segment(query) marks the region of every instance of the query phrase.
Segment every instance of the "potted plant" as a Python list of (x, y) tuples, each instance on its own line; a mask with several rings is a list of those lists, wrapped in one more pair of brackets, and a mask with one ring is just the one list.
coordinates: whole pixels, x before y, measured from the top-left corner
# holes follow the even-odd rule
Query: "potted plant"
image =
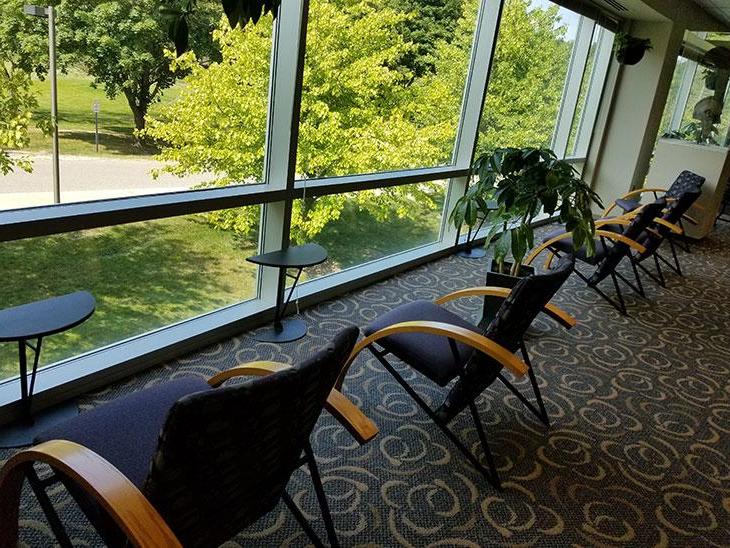
[(616, 60), (621, 64), (626, 65), (635, 65), (642, 59), (646, 51), (652, 49), (651, 43), (650, 39), (646, 39), (635, 37), (625, 33), (620, 32), (616, 34), (614, 42), (614, 52)]
[[(553, 151), (545, 148), (526, 147), (522, 148), (500, 148), (491, 153), (479, 155), (473, 163), (472, 173), (477, 180), (456, 203), (449, 220), (458, 227), (464, 224), (472, 227), (479, 217), (484, 217), (487, 230), (485, 246), (493, 250), (493, 260), (487, 275), (486, 286), (513, 287), (521, 277), (533, 274), (533, 268), (522, 265), (522, 261), (534, 244), (533, 220), (542, 212), (548, 215), (558, 214), (559, 221), (570, 231), (576, 248), (586, 245), (589, 253), (593, 252), (595, 228), (591, 208), (593, 203), (603, 207), (597, 194), (581, 179), (572, 164), (557, 158)], [(511, 254), (512, 262), (507, 260)]]

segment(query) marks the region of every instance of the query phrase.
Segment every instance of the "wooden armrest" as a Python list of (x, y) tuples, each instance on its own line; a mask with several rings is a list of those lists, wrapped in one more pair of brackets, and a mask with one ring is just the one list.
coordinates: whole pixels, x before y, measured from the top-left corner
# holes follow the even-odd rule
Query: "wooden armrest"
[(377, 426), (355, 405), (343, 394), (338, 389), (333, 389), (330, 393), (327, 399), (326, 408), (348, 431), (358, 442), (362, 445), (370, 441), (378, 434), (379, 430)]
[(421, 321), (410, 321), (394, 324), (384, 328), (359, 341), (353, 350), (341, 373), (336, 385), (339, 389), (352, 363), (362, 350), (378, 340), (399, 333), (425, 333), (449, 338), (467, 345), (491, 357), (518, 376), (524, 375), (528, 370), (528, 366), (513, 353), (497, 343), (477, 333), (465, 328), (441, 322)]
[(62, 440), (52, 440), (18, 453), (8, 461), (0, 474), (0, 540), (0, 547), (16, 546), (18, 535), (18, 508), (25, 468), (35, 462), (45, 463), (69, 478), (96, 500), (136, 547), (181, 547), (182, 545), (154, 507), (129, 479), (110, 463), (93, 451), (74, 442)]
[[(632, 240), (621, 234), (602, 230), (596, 230), (595, 235), (601, 237), (613, 240), (617, 242), (623, 243), (638, 252), (643, 254), (647, 251), (644, 246), (633, 240)], [(563, 233), (552, 238), (539, 246), (529, 255), (524, 263), (526, 265), (530, 265), (540, 253), (554, 244), (559, 241), (571, 237), (571, 233)]]
[[(678, 226), (660, 217), (655, 217), (653, 220), (654, 223), (662, 225), (666, 227), (671, 231), (677, 234), (682, 234), (683, 230)], [(632, 219), (638, 214), (638, 210), (625, 214), (624, 218), (628, 219)], [(598, 226), (598, 221), (595, 225)]]
[[(643, 193), (649, 192), (658, 193), (656, 192), (666, 193), (666, 189), (654, 188), (641, 188), (627, 193), (617, 199), (630, 199), (639, 196)], [(606, 217), (617, 205), (616, 200), (602, 212), (602, 217)]]
[(227, 381), (233, 378), (243, 376), (264, 376), (291, 368), (291, 365), (278, 362), (268, 361), (253, 361), (230, 368), (215, 375), (208, 380), (209, 385), (215, 388)]
[[(509, 288), (483, 286), (481, 287), (475, 287), (454, 291), (435, 300), (434, 303), (440, 305), (446, 302), (460, 298), (476, 296), (490, 296), (502, 298), (507, 298), (511, 292)], [(571, 315), (551, 303), (547, 303), (544, 307), (542, 311), (562, 325), (569, 329), (575, 326), (578, 322)]]
[[(325, 407), (353, 436), (360, 444), (364, 444), (373, 439), (379, 431), (377, 426), (358, 408), (345, 396), (334, 388), (328, 396)], [(243, 376), (266, 376), (292, 367), (290, 365), (278, 362), (266, 361), (255, 361), (236, 366), (220, 373), (208, 380), (209, 384), (214, 387), (218, 387), (224, 382), (232, 378)]]
[(627, 226), (631, 224), (631, 220), (624, 216), (618, 216), (611, 218), (603, 218), (599, 219), (594, 222), (596, 229), (604, 226), (616, 225)]

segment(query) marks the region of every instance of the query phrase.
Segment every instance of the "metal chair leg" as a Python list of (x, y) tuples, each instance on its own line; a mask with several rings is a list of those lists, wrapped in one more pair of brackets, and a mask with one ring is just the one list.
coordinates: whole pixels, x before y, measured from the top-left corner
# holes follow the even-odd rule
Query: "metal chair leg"
[(640, 276), (637, 267), (636, 260), (630, 253), (629, 255), (630, 261), (638, 289), (640, 295), (645, 298), (646, 296)]
[(660, 285), (663, 287), (666, 287), (666, 283), (661, 268), (658, 257), (656, 253), (653, 255), (658, 277), (660, 281)]
[(330, 509), (323, 487), (317, 464), (310, 444), (308, 441), (304, 449), (305, 458), (312, 477), (312, 481), (325, 525), (330, 543), (332, 548), (338, 548), (339, 544)]
[(325, 546), (316, 534), (307, 520), (293, 501), (285, 491), (282, 498), (288, 508), (312, 542), (316, 548), (325, 548)]
[(618, 281), (617, 277), (615, 272), (611, 272), (611, 278), (613, 282), (620, 306), (619, 310), (623, 315), (627, 315), (627, 312), (625, 304)]
[(459, 439), (437, 415), (433, 411), (387, 360), (384, 359), (383, 355), (371, 346), (370, 349), (372, 353), (384, 367), (403, 388), (419, 406), (471, 463), (485, 478), (496, 489), (501, 490), (501, 486), (498, 477), (492, 477), (492, 472), (484, 467), (479, 460)]
[(26, 476), (33, 491), (57, 541), (62, 548), (72, 548), (73, 545), (52, 503), (45, 490), (44, 483), (38, 476), (32, 464), (29, 464), (26, 472)]

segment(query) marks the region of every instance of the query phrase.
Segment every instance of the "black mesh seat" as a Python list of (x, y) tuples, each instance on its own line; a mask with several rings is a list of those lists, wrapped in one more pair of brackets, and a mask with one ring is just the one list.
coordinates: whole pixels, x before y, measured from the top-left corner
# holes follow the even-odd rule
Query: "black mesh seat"
[(654, 195), (654, 199), (660, 198), (660, 194), (669, 200), (679, 198), (684, 192), (700, 192), (703, 185), (706, 179), (700, 175), (688, 170), (683, 170), (677, 177), (666, 191), (662, 191), (653, 189), (641, 189), (632, 192), (626, 196), (615, 200), (615, 205), (622, 209), (625, 213), (634, 211), (641, 206), (641, 193), (646, 192), (652, 192)]
[[(572, 257), (565, 257), (554, 270), (520, 279), (512, 290), (497, 288), (473, 288), (454, 292), (432, 303), (421, 300), (402, 305), (380, 317), (364, 329), (367, 338), (357, 346), (367, 347), (464, 454), (494, 485), (499, 486), (499, 480), (474, 402), (484, 389), (499, 379), (536, 415), (547, 425), (549, 421), (523, 340), (524, 334), (540, 311), (545, 311), (567, 327), (572, 327), (574, 320), (548, 303), (570, 274), (574, 265)], [(439, 305), (452, 299), (476, 295), (500, 296), (504, 300), (493, 321), (482, 331), (476, 326)], [(391, 353), (441, 387), (454, 382), (440, 407), (435, 410), (431, 409), (385, 358)], [(478, 430), (489, 468), (485, 469), (478, 460), (450, 430), (448, 424), (458, 413), (469, 407)], [(508, 381), (502, 370), (506, 367), (530, 375), (539, 410)], [(517, 360), (514, 354), (519, 348), (525, 361)]]
[[(214, 547), (227, 541), (271, 510), (283, 499), (316, 546), (323, 546), (303, 515), (285, 492), (291, 473), (304, 464), (308, 465), (332, 545), (338, 544), (314, 457), (309, 442), (309, 437), (322, 410), (332, 396), (332, 389), (358, 338), (359, 330), (352, 326), (339, 333), (330, 345), (296, 367), (270, 362), (258, 362), (223, 372), (207, 382), (196, 377), (177, 379), (137, 392), (86, 412), (43, 433), (36, 441), (49, 445), (73, 442), (70, 446), (62, 445), (62, 453), (82, 450), (86, 460), (103, 462), (102, 468), (110, 464), (138, 489), (184, 546)], [(118, 518), (97, 502), (98, 496), (73, 475), (54, 468), (55, 479), (64, 483), (108, 545), (127, 545), (127, 539)], [(19, 469), (27, 475), (61, 544), (67, 546), (70, 542), (45, 492), (48, 481), (40, 482), (33, 468), (19, 465)], [(259, 375), (234, 385), (217, 387), (226, 380), (240, 375)], [(362, 424), (366, 417), (359, 415), (357, 421)], [(343, 414), (348, 407), (336, 407)]]

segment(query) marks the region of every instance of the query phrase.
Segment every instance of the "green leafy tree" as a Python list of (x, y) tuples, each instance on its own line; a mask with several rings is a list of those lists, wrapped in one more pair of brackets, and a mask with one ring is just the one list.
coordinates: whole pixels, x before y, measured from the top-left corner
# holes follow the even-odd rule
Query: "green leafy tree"
[[(31, 73), (42, 79), (47, 69), (48, 47), (43, 21), (23, 15), (23, 0), (3, 0), (0, 4), (0, 173), (4, 175), (18, 167), (27, 171), (31, 171), (31, 165), (27, 158), (11, 155), (9, 151), (23, 148), (29, 144), (29, 129), (33, 122), (33, 109), (38, 105), (31, 87)], [(36, 124), (47, 130), (47, 121), (39, 120)]]
[[(73, 60), (81, 63), (97, 85), (102, 85), (109, 99), (121, 94), (125, 96), (134, 117), (135, 127), (139, 130), (144, 128), (146, 115), (150, 106), (159, 99), (162, 91), (173, 85), (177, 78), (183, 74), (173, 72), (170, 68), (171, 57), (167, 50), (173, 46), (168, 37), (169, 19), (160, 13), (160, 8), (168, 4), (160, 0), (63, 0), (59, 6), (58, 24), (60, 41), (59, 49)], [(215, 51), (211, 46), (210, 33), (220, 19), (222, 11), (218, 2), (201, 2), (192, 17), (193, 33), (190, 40), (192, 48), (198, 52), (201, 59), (205, 59)]]
[[(355, 0), (322, 0), (311, 4), (303, 88), (297, 172), (304, 179), (436, 164), (444, 160), (443, 131), (440, 126), (424, 127), (416, 122), (420, 109), (408, 84), (413, 75), (394, 65), (412, 46), (396, 31), (405, 16), (374, 2)], [(219, 185), (260, 180), (263, 171), (265, 127), (268, 102), (268, 66), (261, 61), (268, 58), (271, 46), (271, 25), (268, 18), (255, 26), (231, 30), (225, 26), (214, 34), (221, 47), (222, 60), (207, 67), (196, 66), (191, 56), (181, 58), (179, 66), (192, 71), (178, 100), (164, 109), (158, 119), (149, 120), (146, 133), (164, 145), (160, 159), (172, 163), (168, 169), (174, 173), (209, 172), (216, 176), (210, 184)], [(300, 241), (313, 237), (329, 222), (338, 218), (347, 200), (355, 200), (358, 206), (381, 220), (391, 215), (408, 216), (436, 206), (437, 185), (420, 185), (415, 196), (412, 189), (395, 188), (357, 192), (349, 196), (337, 195), (296, 201), (293, 213), (293, 238)], [(255, 211), (234, 210), (215, 214), (216, 224), (249, 233), (257, 224)]]
[(558, 6), (552, 5), (546, 8), (532, 6), (531, 0), (507, 0), (504, 8), (480, 130), (478, 152), (492, 151), (501, 147), (549, 147), (557, 117), (573, 42), (566, 39), (567, 27), (562, 23)]
[[(437, 59), (437, 49), (440, 42), (450, 42), (456, 37), (457, 23), (462, 16), (463, 0), (390, 0), (389, 4), (393, 9), (410, 15), (399, 26), (399, 31), (405, 39), (413, 44), (412, 49), (403, 55), (399, 63), (412, 72), (414, 77), (420, 77), (430, 72), (435, 72)], [(472, 31), (474, 19), (471, 19)]]

